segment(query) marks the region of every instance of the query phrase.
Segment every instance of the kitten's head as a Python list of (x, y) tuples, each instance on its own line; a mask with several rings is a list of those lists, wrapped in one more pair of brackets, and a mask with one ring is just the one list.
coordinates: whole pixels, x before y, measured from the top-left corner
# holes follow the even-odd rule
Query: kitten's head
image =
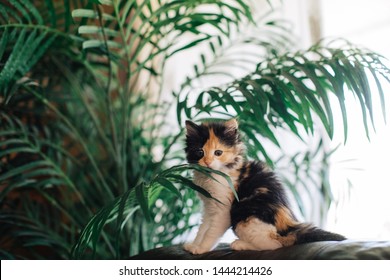
[(230, 169), (237, 168), (242, 162), (244, 150), (244, 147), (239, 135), (237, 121), (234, 119), (224, 122), (216, 122), (204, 123), (198, 125), (190, 121), (186, 121), (186, 152), (188, 162), (197, 164), (217, 170), (226, 172)]

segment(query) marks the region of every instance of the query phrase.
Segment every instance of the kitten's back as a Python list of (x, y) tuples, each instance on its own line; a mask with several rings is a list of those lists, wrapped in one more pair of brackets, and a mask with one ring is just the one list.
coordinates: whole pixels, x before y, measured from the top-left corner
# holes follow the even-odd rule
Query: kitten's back
[(298, 223), (290, 208), (285, 190), (275, 175), (264, 163), (256, 161), (250, 161), (243, 164), (238, 181), (237, 193), (240, 201), (234, 201), (231, 210), (232, 225), (233, 229), (241, 221), (246, 221), (249, 217), (254, 216), (269, 224), (276, 226), (278, 230), (285, 230), (289, 227), (296, 225)]
[[(285, 189), (276, 176), (264, 163), (253, 161), (244, 163), (240, 171), (240, 175), (238, 183), (237, 193), (240, 200), (233, 202), (231, 209), (231, 219), (234, 232), (243, 232), (242, 228), (246, 226), (246, 231), (251, 231), (250, 227), (258, 223), (253, 220), (255, 219), (270, 226), (268, 236), (280, 243), (283, 246), (320, 241), (341, 241), (346, 239), (344, 236), (326, 231), (306, 223), (299, 223), (290, 208)], [(259, 248), (254, 243), (254, 248)], [(256, 240), (255, 236), (252, 240)]]

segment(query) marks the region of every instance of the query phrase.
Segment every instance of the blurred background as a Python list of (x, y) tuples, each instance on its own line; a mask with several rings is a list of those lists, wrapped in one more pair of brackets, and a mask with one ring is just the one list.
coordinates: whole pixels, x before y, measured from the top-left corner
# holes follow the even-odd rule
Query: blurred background
[[(329, 228), (342, 232), (352, 238), (381, 239), (388, 240), (390, 236), (390, 204), (388, 199), (390, 195), (390, 176), (389, 169), (390, 147), (390, 126), (385, 124), (380, 114), (376, 114), (376, 132), (370, 135), (370, 142), (365, 136), (364, 129), (359, 124), (351, 125), (350, 136), (345, 146), (342, 144), (332, 159), (331, 178), (339, 204), (334, 203), (328, 217)], [(390, 2), (382, 0), (366, 1), (339, 1), (332, 0), (328, 1), (319, 1), (318, 7), (321, 13), (319, 18), (321, 34), (322, 37), (341, 37), (377, 52), (388, 58), (390, 57), (390, 41), (388, 37), (390, 33)], [(358, 110), (356, 102), (351, 101), (348, 107), (353, 112)], [(337, 135), (332, 142), (333, 147), (342, 141)], [(384, 84), (385, 93), (389, 93), (390, 89), (388, 84)], [(390, 119), (390, 113), (387, 109), (387, 123)], [(346, 181), (350, 181), (351, 187), (346, 185)]]
[[(349, 98), (347, 110), (358, 117), (351, 119), (348, 141), (344, 144), (341, 116), (335, 109), (335, 116), (336, 132), (334, 138), (328, 144), (331, 149), (338, 147), (336, 151), (331, 157), (330, 174), (330, 180), (335, 199), (330, 208), (325, 226), (329, 229), (344, 234), (350, 238), (363, 239), (383, 239), (388, 240), (390, 236), (390, 181), (389, 165), (390, 151), (390, 128), (384, 121), (380, 113), (375, 114), (375, 129), (370, 135), (370, 139), (367, 139), (361, 120), (357, 113), (360, 105), (354, 98)], [(385, 0), (362, 1), (346, 0), (342, 1), (332, 0), (295, 0), (291, 1), (285, 1), (282, 14), (295, 24), (298, 40), (305, 48), (323, 38), (332, 39), (342, 38), (360, 46), (367, 48), (389, 58), (390, 54), (390, 41), (388, 37), (390, 33), (390, 2)], [(388, 95), (390, 91), (389, 84), (383, 84), (384, 90)], [(379, 100), (375, 99), (375, 105), (379, 108)], [(387, 122), (389, 121), (390, 113), (387, 109)], [(334, 104), (334, 109), (339, 105)], [(375, 83), (371, 78), (370, 82)]]

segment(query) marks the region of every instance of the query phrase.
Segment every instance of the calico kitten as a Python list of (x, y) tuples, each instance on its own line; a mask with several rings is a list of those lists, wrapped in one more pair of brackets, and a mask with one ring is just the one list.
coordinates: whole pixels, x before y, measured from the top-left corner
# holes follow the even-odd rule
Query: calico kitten
[(233, 250), (271, 250), (286, 246), (303, 243), (329, 240), (337, 241), (346, 240), (343, 236), (325, 231), (308, 224), (298, 222), (290, 208), (284, 188), (271, 170), (263, 162), (249, 161), (244, 159), (245, 148), (240, 138), (237, 121), (233, 119), (226, 122), (205, 123), (198, 125), (190, 121), (186, 121), (186, 153), (188, 162), (201, 165), (216, 170), (221, 171), (230, 176), (240, 201), (235, 200), (232, 190), (228, 186), (226, 179), (218, 175), (213, 175), (215, 180), (199, 172), (194, 171), (194, 183), (202, 187), (222, 203), (201, 196), (204, 207), (203, 219), (195, 239), (192, 243), (185, 244), (184, 249), (194, 254), (200, 254), (211, 250), (230, 226), (239, 238), (230, 245)]

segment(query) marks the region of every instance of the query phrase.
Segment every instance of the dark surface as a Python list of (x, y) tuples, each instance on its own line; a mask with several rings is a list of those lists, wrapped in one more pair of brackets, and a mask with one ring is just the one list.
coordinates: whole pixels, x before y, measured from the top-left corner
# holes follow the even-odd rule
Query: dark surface
[(130, 259), (138, 259), (145, 260), (149, 259), (164, 260), (174, 260), (178, 259), (191, 260), (233, 259), (238, 260), (244, 259), (245, 260), (300, 260), (309, 259), (328, 260), (332, 259), (351, 260), (364, 259), (368, 260), (379, 259), (385, 259), (390, 260), (390, 241), (355, 241), (348, 240), (340, 242), (334, 241), (326, 241), (303, 244), (286, 247), (271, 251), (234, 251), (229, 248), (229, 244), (220, 244), (215, 250), (199, 255), (193, 255), (183, 250), (182, 245), (178, 245), (150, 250), (133, 257)]

